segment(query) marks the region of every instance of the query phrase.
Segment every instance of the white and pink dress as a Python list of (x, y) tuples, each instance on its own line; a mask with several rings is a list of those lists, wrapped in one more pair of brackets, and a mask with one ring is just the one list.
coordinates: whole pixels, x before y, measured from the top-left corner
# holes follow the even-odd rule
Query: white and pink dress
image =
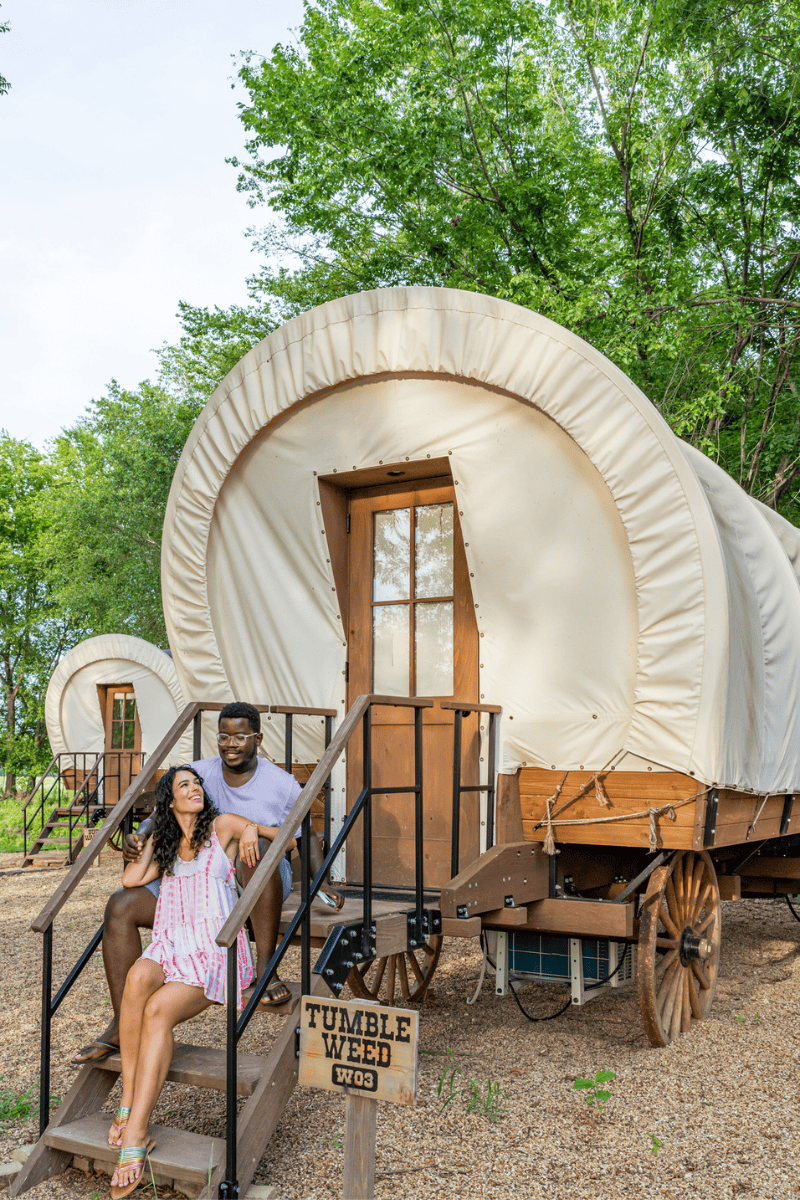
[[(186, 862), (177, 857), (172, 874), (162, 876), (154, 923), (152, 941), (141, 956), (158, 963), (163, 969), (166, 982), (179, 982), (202, 988), (208, 999), (218, 1003), (226, 1003), (227, 951), (216, 944), (215, 939), (237, 901), (234, 865), (225, 853), (213, 828), (209, 839), (193, 861)], [(243, 989), (249, 985), (254, 975), (246, 932), (243, 928), (237, 938), (237, 1006), (241, 1007)]]

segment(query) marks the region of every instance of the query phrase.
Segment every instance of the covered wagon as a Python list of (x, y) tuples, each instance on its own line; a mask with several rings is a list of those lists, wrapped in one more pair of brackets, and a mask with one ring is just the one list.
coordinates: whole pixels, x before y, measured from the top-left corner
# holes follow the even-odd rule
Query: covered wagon
[[(171, 656), (145, 640), (125, 634), (108, 634), (88, 638), (71, 648), (59, 662), (48, 685), (45, 702), (45, 720), (54, 761), (27, 801), (25, 812), (25, 865), (42, 865), (52, 860), (60, 863), (80, 850), (87, 833), (120, 799), (185, 705)], [(174, 760), (183, 762), (192, 749), (189, 738), (173, 749)], [(147, 799), (140, 799), (139, 812), (143, 812)]]
[[(659, 1045), (709, 1010), (719, 950), (719, 898), (797, 890), (800, 860), (786, 855), (800, 824), (793, 798), (800, 781), (798, 530), (744, 493), (715, 463), (678, 439), (648, 399), (600, 353), (547, 319), (499, 300), (454, 290), (399, 288), (348, 297), (298, 317), (256, 346), (221, 383), (197, 421), (176, 470), (165, 522), (162, 568), (164, 610), (183, 694), (219, 701), (240, 697), (347, 712), (363, 694), (432, 700), (423, 714), (423, 886), (435, 892), (448, 931), (509, 930), (497, 953), (552, 946), (540, 936), (587, 935), (639, 946), (638, 977), (647, 1033)], [(407, 793), (382, 792), (413, 770), (410, 708), (376, 707), (372, 717), (372, 886), (401, 895), (415, 880), (414, 808)], [(335, 834), (362, 788), (363, 747), (352, 742), (331, 790), (328, 838)], [(408, 994), (420, 994), (435, 958), (430, 943), (405, 962)], [(356, 888), (365, 882), (361, 844), (339, 856), (339, 876)], [(309, 764), (320, 757), (319, 721), (295, 738), (295, 758)]]

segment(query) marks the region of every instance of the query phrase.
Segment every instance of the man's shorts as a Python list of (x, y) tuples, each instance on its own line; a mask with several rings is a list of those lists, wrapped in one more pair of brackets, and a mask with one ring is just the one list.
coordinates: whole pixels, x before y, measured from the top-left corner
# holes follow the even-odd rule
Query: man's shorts
[[(284, 903), (292, 889), (292, 870), (289, 862), (285, 856), (280, 859), (279, 866), (279, 872), (283, 886), (283, 900)], [(152, 893), (157, 898), (159, 894), (161, 883), (160, 878), (145, 885), (146, 889)]]

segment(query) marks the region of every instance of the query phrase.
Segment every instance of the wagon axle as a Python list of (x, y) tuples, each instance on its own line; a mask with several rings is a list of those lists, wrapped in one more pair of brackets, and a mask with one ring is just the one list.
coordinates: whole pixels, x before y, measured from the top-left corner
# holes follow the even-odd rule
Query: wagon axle
[(682, 932), (680, 940), (679, 953), (680, 962), (683, 967), (688, 967), (693, 958), (704, 962), (711, 958), (714, 952), (714, 947), (709, 939), (695, 934), (691, 927), (687, 926)]

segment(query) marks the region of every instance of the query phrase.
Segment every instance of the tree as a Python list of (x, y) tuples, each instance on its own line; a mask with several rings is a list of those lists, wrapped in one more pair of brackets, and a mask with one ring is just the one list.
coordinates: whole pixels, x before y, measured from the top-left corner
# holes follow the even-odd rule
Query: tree
[(164, 513), (176, 464), (201, 405), (171, 396), (160, 386), (145, 382), (135, 391), (125, 390), (113, 381), (105, 396), (91, 404), (88, 414), (56, 440), (52, 456), (54, 480), (48, 528), (42, 540), (43, 555), (60, 609), (70, 615), (72, 623), (93, 634), (123, 631), (166, 646), (160, 587), (160, 551)]
[(794, 367), (800, 335), (798, 153), (800, 149), (800, 24), (797, 0), (646, 0), (636, 6), (609, 0), (322, 0), (307, 6), (298, 48), (277, 47), (269, 58), (246, 55), (239, 74), (250, 96), (240, 112), (249, 138), (238, 181), (253, 205), (267, 204), (283, 223), (256, 237), (263, 252), (295, 255), (296, 268), (266, 268), (250, 282), (253, 296), (282, 318), (346, 292), (403, 282), (455, 286), (501, 295), (543, 312), (583, 336), (634, 378), (680, 434), (719, 460), (749, 491), (800, 523), (796, 486), (800, 471), (800, 438)]
[(44, 720), (44, 697), (51, 674), (75, 630), (70, 621), (58, 612), (48, 578), (42, 568), (40, 541), (49, 516), (46, 503), (52, 478), (48, 460), (27, 442), (15, 440), (4, 431), (0, 432), (0, 684), (3, 690), (3, 707), (0, 716), (0, 759), (6, 771), (5, 790), (14, 793), (19, 773), (31, 777), (49, 761), (49, 747)]

